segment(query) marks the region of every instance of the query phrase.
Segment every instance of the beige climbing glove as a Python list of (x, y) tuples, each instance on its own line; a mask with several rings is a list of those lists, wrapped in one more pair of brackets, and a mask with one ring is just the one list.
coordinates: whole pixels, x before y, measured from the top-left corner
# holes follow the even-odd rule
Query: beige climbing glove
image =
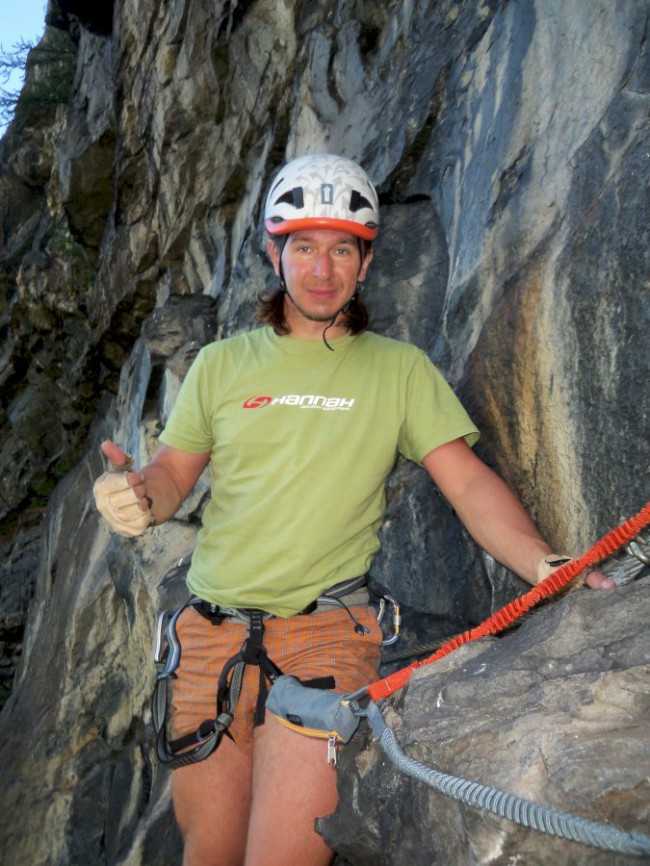
[(115, 467), (101, 475), (94, 483), (93, 492), (97, 508), (109, 524), (112, 530), (123, 537), (133, 537), (141, 535), (153, 523), (153, 516), (150, 509), (143, 511), (139, 504), (140, 500), (134, 489), (129, 483), (127, 473), (133, 470), (133, 460), (131, 457), (123, 466)]
[(551, 553), (542, 558), (537, 565), (536, 580), (536, 584), (540, 583), (546, 578), (556, 571), (561, 567), (571, 561), (573, 558), (567, 555)]

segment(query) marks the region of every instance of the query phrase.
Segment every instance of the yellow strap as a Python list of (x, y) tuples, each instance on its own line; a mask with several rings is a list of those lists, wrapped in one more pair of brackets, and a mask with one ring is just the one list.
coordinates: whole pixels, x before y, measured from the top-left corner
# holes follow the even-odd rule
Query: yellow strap
[(293, 723), (281, 716), (271, 713), (270, 714), (286, 727), (296, 732), (310, 737), (324, 739), (334, 739), (338, 742), (342, 743), (343, 739), (339, 734), (333, 731), (328, 732), (299, 725)]

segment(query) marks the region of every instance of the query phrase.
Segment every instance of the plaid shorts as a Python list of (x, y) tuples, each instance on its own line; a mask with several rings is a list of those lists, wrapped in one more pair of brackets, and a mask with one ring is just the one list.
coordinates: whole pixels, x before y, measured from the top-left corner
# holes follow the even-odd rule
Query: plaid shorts
[[(286, 674), (305, 680), (332, 675), (335, 679), (335, 692), (343, 694), (351, 693), (376, 680), (381, 650), (382, 633), (372, 608), (365, 606), (350, 608), (356, 619), (369, 630), (367, 634), (359, 635), (349, 614), (340, 608), (285, 618), (271, 618), (265, 621), (264, 645), (269, 658)], [(177, 633), (181, 648), (180, 662), (173, 681), (172, 716), (173, 737), (178, 738), (195, 731), (204, 720), (215, 718), (217, 686), (220, 672), (225, 662), (239, 651), (246, 636), (246, 626), (240, 622), (228, 620), (215, 624), (189, 606), (180, 616), (177, 625)], [(259, 686), (259, 667), (247, 665), (242, 688), (229, 732), (236, 744), (248, 754), (252, 753), (253, 737), (253, 721)]]

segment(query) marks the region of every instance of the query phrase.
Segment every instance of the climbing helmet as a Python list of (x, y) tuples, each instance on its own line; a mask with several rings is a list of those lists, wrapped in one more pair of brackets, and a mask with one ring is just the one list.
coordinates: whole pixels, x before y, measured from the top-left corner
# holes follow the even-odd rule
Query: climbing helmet
[(306, 228), (339, 229), (369, 241), (377, 237), (379, 226), (379, 209), (377, 191), (363, 169), (349, 158), (330, 154), (310, 154), (293, 159), (278, 174), (272, 184), (266, 200), (265, 215), (265, 226), (270, 235), (283, 235)]

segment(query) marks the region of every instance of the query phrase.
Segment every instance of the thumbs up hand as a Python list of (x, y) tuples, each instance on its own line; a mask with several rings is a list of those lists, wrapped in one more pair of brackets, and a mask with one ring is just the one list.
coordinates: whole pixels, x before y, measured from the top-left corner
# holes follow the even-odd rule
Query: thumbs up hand
[(111, 464), (111, 469), (108, 471), (119, 472), (133, 470), (134, 464), (133, 457), (122, 450), (120, 446), (110, 440), (105, 440), (101, 446), (102, 452)]
[(146, 480), (143, 472), (133, 472), (134, 460), (115, 443), (107, 439), (102, 445), (102, 451), (111, 464), (111, 468), (97, 479), (93, 487), (93, 492), (98, 510), (116, 533), (126, 537), (134, 537), (140, 535), (153, 523), (152, 503), (147, 494)]

